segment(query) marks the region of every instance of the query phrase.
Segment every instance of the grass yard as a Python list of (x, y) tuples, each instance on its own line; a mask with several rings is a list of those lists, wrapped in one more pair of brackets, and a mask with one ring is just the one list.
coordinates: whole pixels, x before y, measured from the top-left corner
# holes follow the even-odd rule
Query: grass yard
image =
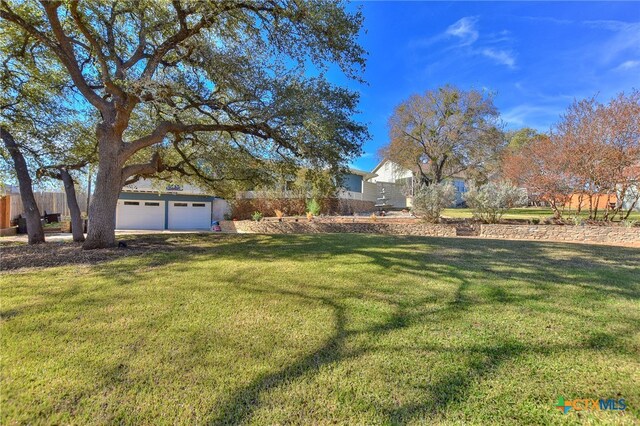
[[(537, 207), (526, 207), (522, 208), (515, 208), (508, 211), (503, 217), (503, 219), (523, 219), (528, 220), (536, 218), (543, 220), (550, 217), (553, 217), (553, 212), (551, 208)], [(472, 210), (468, 208), (448, 208), (450, 209), (443, 209), (442, 216), (448, 218), (472, 218), (473, 214)], [(636, 220), (640, 221), (640, 212), (632, 212), (629, 217), (629, 220)], [(569, 210), (565, 210), (563, 217), (568, 218), (575, 216), (575, 212)], [(588, 218), (588, 210), (580, 212), (580, 217), (584, 218)], [(619, 220), (616, 216), (616, 221), (620, 221)]]
[[(59, 245), (79, 254), (57, 259), (61, 265), (2, 272), (0, 290), (2, 317), (1, 424), (329, 424), (569, 424), (584, 423), (639, 424), (640, 408), (640, 253), (637, 249), (548, 243), (360, 235), (251, 236), (187, 235), (153, 236), (160, 241), (137, 251), (140, 242), (130, 237), (129, 249), (117, 250), (103, 262), (86, 261), (72, 244)], [(627, 412), (560, 412), (553, 406), (558, 398), (625, 398)], [(5, 259), (25, 247), (3, 248)]]

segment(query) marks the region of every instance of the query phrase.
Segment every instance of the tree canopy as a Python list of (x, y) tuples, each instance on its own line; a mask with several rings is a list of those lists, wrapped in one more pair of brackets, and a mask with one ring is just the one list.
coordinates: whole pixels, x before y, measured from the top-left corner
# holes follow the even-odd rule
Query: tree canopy
[(561, 216), (564, 208), (573, 197), (577, 204), (572, 206), (578, 210), (588, 210), (590, 219), (598, 218), (600, 200), (605, 201), (608, 207), (602, 209), (600, 218), (612, 220), (618, 213), (626, 219), (640, 200), (638, 189), (640, 182), (640, 91), (633, 90), (628, 93), (621, 93), (606, 103), (599, 103), (595, 97), (574, 101), (553, 128), (550, 135), (539, 135), (520, 149), (507, 151), (503, 161), (503, 173), (506, 178), (528, 189), (530, 196), (549, 203), (557, 217)]
[(534, 129), (529, 127), (525, 127), (520, 129), (508, 131), (506, 134), (506, 137), (508, 141), (508, 148), (512, 150), (517, 150), (521, 149), (529, 143), (534, 141), (543, 134)]
[(382, 151), (382, 155), (392, 161), (416, 172), (424, 184), (438, 183), (459, 173), (478, 174), (487, 163), (493, 160), (504, 145), (504, 136), (499, 127), (499, 116), (491, 95), (475, 90), (465, 91), (453, 86), (445, 86), (434, 90), (430, 90), (421, 95), (415, 94), (397, 106), (389, 121), (390, 142)]
[[(361, 151), (361, 144), (368, 136), (366, 128), (352, 119), (358, 103), (357, 93), (329, 83), (324, 74), (334, 65), (350, 78), (360, 80), (365, 53), (355, 40), (362, 23), (362, 14), (347, 12), (342, 2), (273, 0), (257, 2), (231, 1), (168, 2), (144, 1), (2, 1), (0, 7), (2, 46), (8, 65), (30, 76), (60, 75), (60, 84), (71, 89), (66, 95), (65, 107), (96, 118), (95, 135), (98, 145), (98, 171), (95, 196), (90, 209), (90, 225), (86, 248), (114, 245), (114, 209), (121, 186), (132, 179), (163, 173), (177, 173), (206, 182), (215, 190), (230, 181), (257, 178), (261, 169), (280, 163), (337, 169)], [(50, 89), (43, 85), (37, 88), (46, 95)]]

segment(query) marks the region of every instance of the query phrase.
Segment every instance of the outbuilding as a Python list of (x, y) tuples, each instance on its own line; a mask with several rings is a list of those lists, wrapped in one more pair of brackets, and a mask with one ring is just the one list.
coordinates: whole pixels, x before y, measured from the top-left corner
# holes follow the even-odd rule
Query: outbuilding
[(121, 230), (207, 230), (211, 228), (212, 220), (221, 220), (227, 206), (226, 201), (220, 198), (205, 194), (198, 188), (188, 185), (163, 185), (145, 180), (128, 186), (124, 188), (119, 197), (116, 212), (116, 229)]

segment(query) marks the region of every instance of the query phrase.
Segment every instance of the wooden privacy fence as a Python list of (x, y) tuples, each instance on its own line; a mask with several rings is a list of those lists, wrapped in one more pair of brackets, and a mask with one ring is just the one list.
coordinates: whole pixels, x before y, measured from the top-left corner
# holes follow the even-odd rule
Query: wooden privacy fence
[(0, 229), (2, 229), (10, 227), (10, 197), (5, 195), (0, 195)]
[[(33, 192), (41, 215), (44, 215), (45, 210), (48, 213), (59, 213), (63, 216), (69, 216), (70, 214), (67, 204), (66, 195), (64, 192)], [(24, 210), (21, 199), (19, 194), (10, 194), (10, 214), (11, 220), (17, 219), (19, 215), (23, 214)], [(78, 202), (81, 212), (87, 212), (87, 201), (86, 194), (81, 193), (77, 193)]]

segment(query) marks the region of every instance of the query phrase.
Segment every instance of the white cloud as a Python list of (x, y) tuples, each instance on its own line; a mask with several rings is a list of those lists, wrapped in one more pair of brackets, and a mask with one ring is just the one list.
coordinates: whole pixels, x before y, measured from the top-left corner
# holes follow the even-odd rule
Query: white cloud
[(476, 42), (479, 37), (479, 32), (476, 27), (478, 17), (464, 17), (449, 26), (445, 32), (446, 35), (455, 37), (460, 39), (460, 45), (467, 46)]
[(511, 41), (508, 31), (503, 31), (497, 34), (490, 34), (486, 36), (479, 42), (480, 36), (479, 30), (477, 29), (478, 17), (464, 17), (449, 26), (445, 32), (445, 36), (454, 37), (460, 40), (459, 46), (469, 46), (473, 45), (477, 42), (481, 45), (488, 46), (483, 48), (477, 47), (471, 48), (470, 53), (482, 55), (491, 59), (498, 64), (505, 65), (510, 68), (515, 68), (515, 55), (510, 51), (490, 46), (496, 46)]
[(640, 60), (629, 60), (622, 63), (613, 70), (618, 71), (626, 71), (631, 70), (640, 66)]
[(512, 16), (516, 19), (522, 19), (526, 20), (543, 22), (555, 24), (560, 25), (566, 25), (576, 23), (572, 20), (562, 19), (546, 16)]
[(501, 114), (501, 118), (508, 124), (517, 125), (524, 125), (527, 120), (527, 117), (532, 114), (541, 112), (542, 108), (529, 105), (520, 105), (505, 111)]
[(636, 53), (640, 52), (640, 22), (626, 22), (611, 20), (600, 20), (598, 21), (585, 21), (584, 24), (593, 28), (597, 28), (611, 32), (612, 36), (603, 43), (599, 52), (601, 57), (606, 62), (613, 61), (619, 54), (631, 52)]
[(525, 126), (534, 128), (541, 131), (547, 131), (552, 123), (555, 122), (564, 109), (554, 104), (542, 105), (522, 104), (516, 106), (501, 113), (501, 119), (506, 123), (508, 128), (520, 127)]
[(500, 64), (506, 65), (510, 68), (515, 68), (515, 58), (513, 54), (508, 51), (490, 48), (483, 48), (480, 53), (485, 56), (491, 59)]
[(418, 49), (428, 47), (438, 43), (444, 43), (448, 44), (439, 52), (454, 50), (458, 50), (459, 54), (467, 56), (484, 56), (492, 60), (499, 65), (504, 65), (510, 68), (515, 68), (516, 62), (516, 56), (509, 47), (513, 41), (511, 34), (508, 30), (502, 30), (491, 33), (481, 34), (478, 28), (479, 16), (468, 16), (460, 19), (447, 27), (445, 31), (432, 37), (411, 40), (409, 43), (409, 49)]

